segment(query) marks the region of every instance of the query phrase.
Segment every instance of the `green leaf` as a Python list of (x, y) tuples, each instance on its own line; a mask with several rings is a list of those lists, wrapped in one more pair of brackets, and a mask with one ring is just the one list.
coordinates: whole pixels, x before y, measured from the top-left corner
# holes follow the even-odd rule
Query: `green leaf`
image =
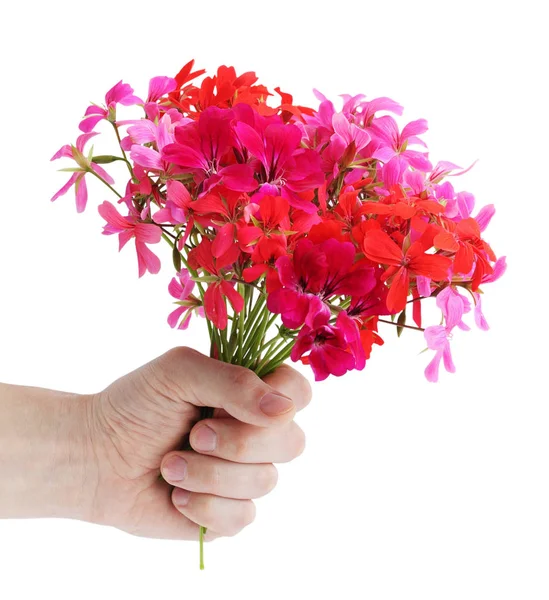
[(174, 243), (172, 256), (174, 267), (178, 273), (181, 269), (181, 256), (180, 252), (177, 247), (177, 243)]
[(399, 314), (397, 322), (397, 336), (400, 337), (402, 333), (403, 329), (402, 325), (405, 325), (406, 321), (406, 309), (405, 309)]
[(111, 163), (117, 161), (123, 161), (125, 160), (121, 157), (110, 155), (97, 155), (99, 156), (94, 156), (91, 158), (91, 162), (98, 164), (106, 164)]

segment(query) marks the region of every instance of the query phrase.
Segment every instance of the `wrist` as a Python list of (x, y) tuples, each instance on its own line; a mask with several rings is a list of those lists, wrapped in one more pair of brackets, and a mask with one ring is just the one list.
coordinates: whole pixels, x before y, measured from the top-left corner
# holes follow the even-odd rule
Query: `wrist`
[(13, 518), (58, 517), (90, 520), (96, 486), (97, 466), (89, 432), (89, 396), (72, 394), (32, 387), (0, 385), (0, 479), (2, 483), (0, 494), (0, 517)]

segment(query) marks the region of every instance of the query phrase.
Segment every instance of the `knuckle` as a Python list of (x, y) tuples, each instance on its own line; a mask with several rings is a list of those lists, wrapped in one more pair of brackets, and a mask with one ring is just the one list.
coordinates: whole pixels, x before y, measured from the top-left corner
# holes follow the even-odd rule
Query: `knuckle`
[(196, 509), (204, 519), (205, 522), (209, 522), (216, 517), (217, 512), (215, 508), (216, 498), (215, 496), (205, 494), (200, 496), (200, 506)]
[(253, 388), (258, 388), (258, 379), (256, 375), (251, 371), (243, 367), (238, 366), (234, 366), (231, 375), (232, 383), (236, 386), (240, 388), (248, 389)]
[(312, 388), (311, 384), (305, 377), (301, 376), (300, 379), (300, 393), (304, 401), (304, 406), (306, 406), (311, 402), (312, 396)]
[(187, 360), (190, 358), (195, 356), (200, 353), (194, 349), (190, 347), (184, 346), (175, 346), (170, 349), (163, 354), (160, 358), (167, 362), (173, 362), (179, 363)]
[(306, 439), (304, 431), (296, 424), (293, 436), (293, 446), (292, 444), (293, 452), (293, 458), (297, 458), (299, 456), (304, 452), (306, 444)]
[(277, 484), (278, 480), (278, 471), (274, 464), (268, 464), (260, 466), (262, 467), (259, 473), (259, 484), (258, 486), (262, 494), (266, 494), (273, 490)]
[(251, 524), (255, 519), (256, 513), (256, 507), (252, 500), (247, 500), (245, 501), (241, 501), (240, 508), (235, 515), (234, 525), (235, 533), (237, 533), (247, 526)]
[(219, 464), (218, 465), (216, 461), (213, 465), (208, 462), (206, 467), (202, 467), (200, 474), (201, 479), (201, 483), (208, 492), (213, 493), (219, 490), (221, 485), (221, 472)]
[(233, 456), (236, 461), (241, 462), (245, 461), (249, 453), (249, 441), (246, 436), (240, 434), (234, 442), (233, 451)]

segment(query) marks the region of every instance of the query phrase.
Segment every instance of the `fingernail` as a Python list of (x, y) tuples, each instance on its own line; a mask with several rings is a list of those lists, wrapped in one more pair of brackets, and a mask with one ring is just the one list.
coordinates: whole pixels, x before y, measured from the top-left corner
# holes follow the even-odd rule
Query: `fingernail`
[(192, 447), (197, 450), (206, 452), (210, 452), (216, 449), (217, 441), (217, 436), (215, 432), (208, 426), (204, 425), (196, 429), (193, 435)]
[(168, 480), (175, 481), (181, 481), (186, 477), (187, 473), (187, 461), (181, 457), (176, 455), (173, 455), (166, 460), (163, 467), (163, 473)]
[(286, 397), (272, 393), (268, 393), (260, 400), (260, 409), (268, 416), (278, 416), (286, 413), (290, 411), (294, 408), (294, 404), (292, 400)]
[(191, 492), (187, 490), (179, 488), (175, 488), (172, 497), (173, 501), (176, 506), (180, 506), (182, 507), (188, 504)]

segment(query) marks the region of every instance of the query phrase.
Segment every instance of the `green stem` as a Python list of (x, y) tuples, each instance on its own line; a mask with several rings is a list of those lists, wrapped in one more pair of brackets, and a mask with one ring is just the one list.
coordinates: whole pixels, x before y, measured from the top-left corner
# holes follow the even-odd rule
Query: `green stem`
[(401, 327), (420, 331), (424, 332), (426, 330), (423, 328), (412, 326), (401, 324), (394, 322), (382, 319), (378, 319), (378, 321), (384, 323), (393, 325), (397, 327)]
[[(244, 306), (239, 316), (238, 339), (238, 353), (237, 358), (238, 364), (242, 364), (243, 354), (243, 335), (245, 323), (246, 311), (246, 302), (244, 302)], [(245, 287), (241, 284), (238, 284), (239, 289), (241, 292), (244, 291), (244, 295), (246, 295)]]
[(92, 174), (102, 182), (112, 191), (119, 197), (117, 198), (122, 198), (121, 194), (118, 193), (116, 189), (111, 186), (107, 181), (93, 170), (93, 169), (89, 168), (88, 170), (87, 168), (87, 172)]
[(136, 183), (137, 181), (133, 172), (132, 166), (128, 159), (125, 151), (122, 146), (121, 139), (119, 132), (118, 127), (116, 123), (111, 121), (112, 124), (115, 131), (118, 142), (124, 158), (123, 159), (128, 169), (133, 182)]

